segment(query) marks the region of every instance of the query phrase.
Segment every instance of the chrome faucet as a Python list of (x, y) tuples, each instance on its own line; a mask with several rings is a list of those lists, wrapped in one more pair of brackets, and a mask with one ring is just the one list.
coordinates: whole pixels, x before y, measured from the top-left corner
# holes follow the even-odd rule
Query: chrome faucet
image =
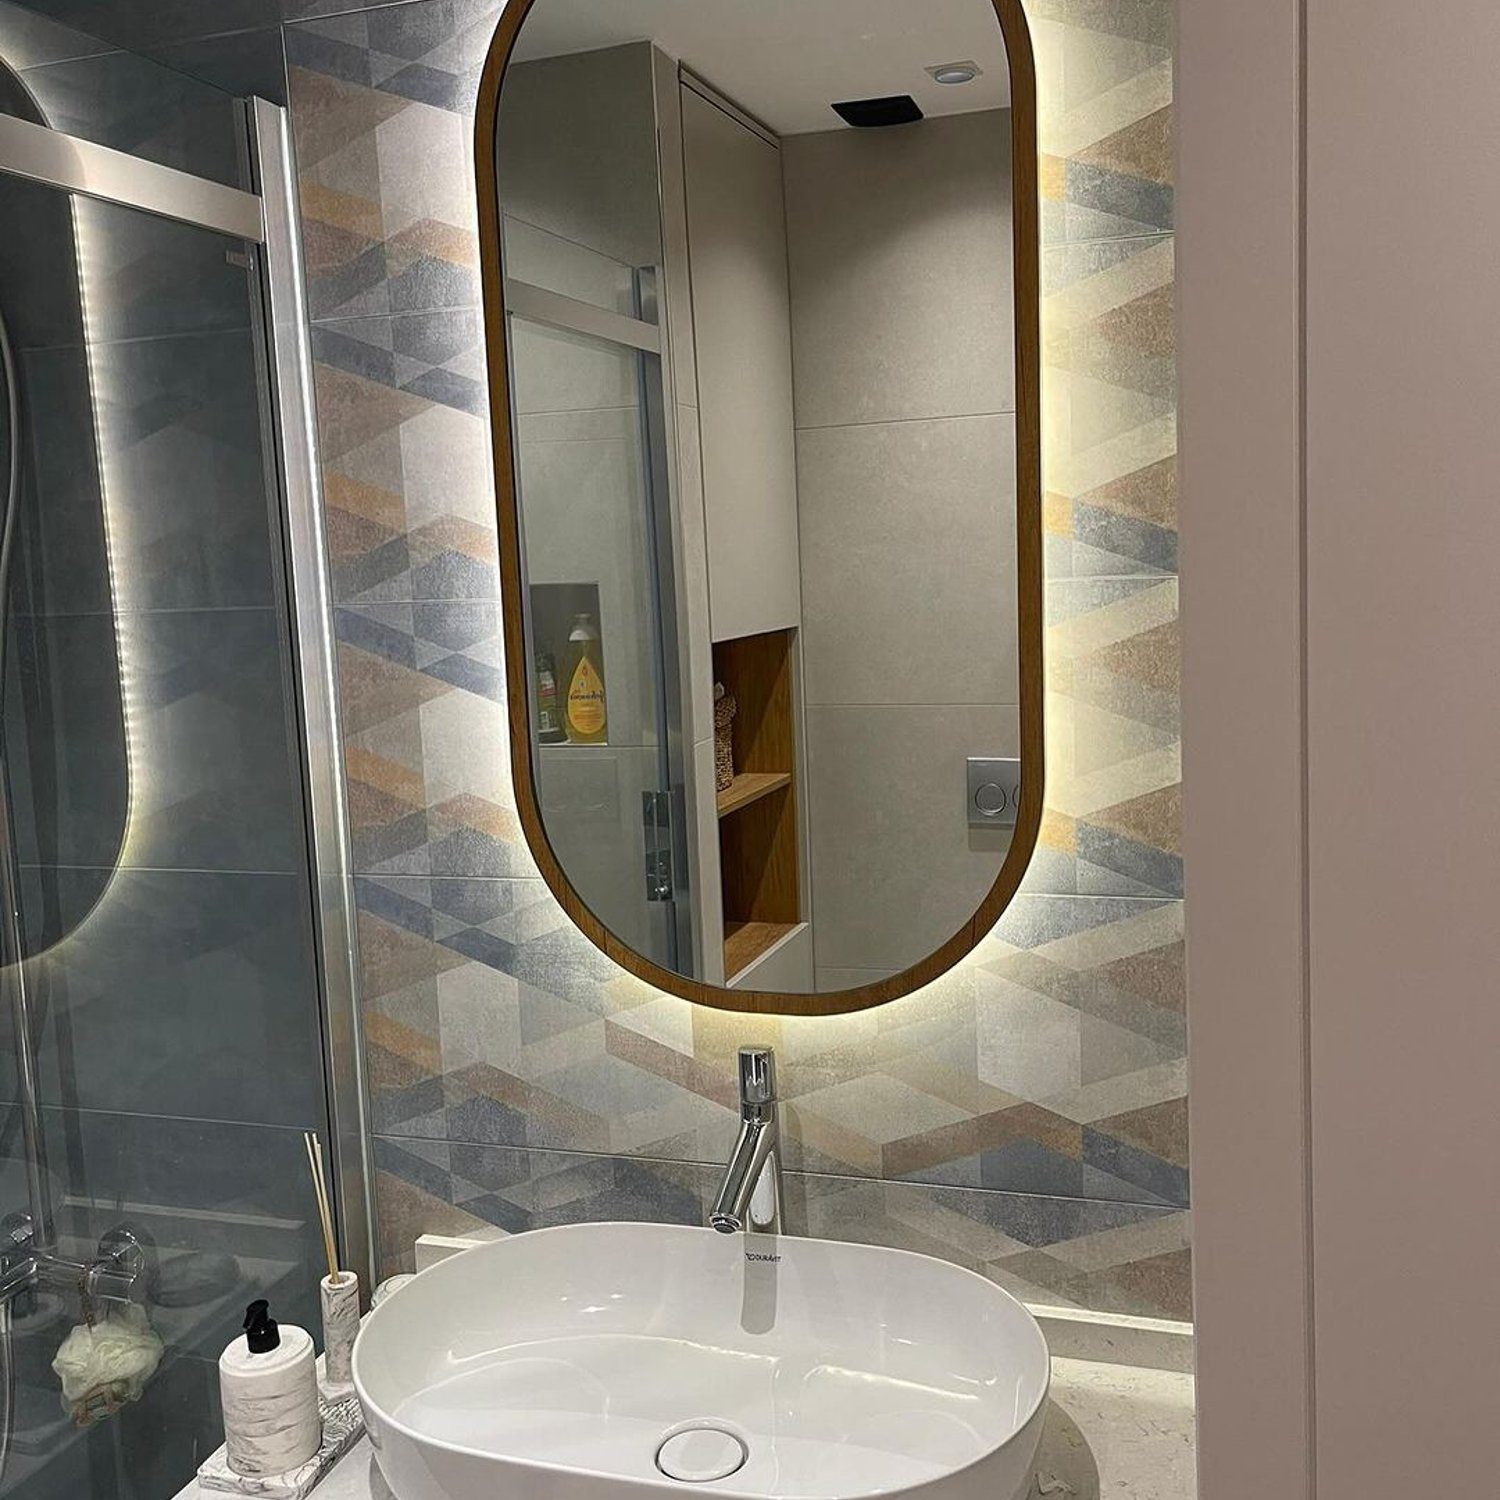
[(148, 1270), (146, 1246), (125, 1224), (114, 1227), (99, 1240), (95, 1255), (86, 1261), (74, 1261), (38, 1245), (34, 1226), (28, 1213), (16, 1213), (0, 1221), (0, 1304), (29, 1303), (32, 1293), (41, 1288), (75, 1292), (84, 1300), (86, 1316), (95, 1303), (123, 1305), (144, 1302), (147, 1294)]
[(768, 1047), (742, 1047), (738, 1055), (741, 1126), (737, 1140), (709, 1218), (710, 1227), (722, 1233), (749, 1232), (782, 1233), (783, 1214), (774, 1052)]

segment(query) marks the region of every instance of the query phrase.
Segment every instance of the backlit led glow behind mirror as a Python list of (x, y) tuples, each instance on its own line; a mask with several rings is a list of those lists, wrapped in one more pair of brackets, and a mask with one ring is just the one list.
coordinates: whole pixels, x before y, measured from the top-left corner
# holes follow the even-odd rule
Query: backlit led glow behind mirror
[(808, 1014), (843, 1012), (895, 998), (938, 976), (978, 943), (1014, 894), (1034, 847), (1043, 806), (1035, 105), (1030, 45), (1019, 3), (999, 0), (530, 0), (506, 8), (486, 67), (476, 132), (514, 774), (522, 822), (541, 871), (569, 915), (614, 960), (662, 989), (725, 1008)]

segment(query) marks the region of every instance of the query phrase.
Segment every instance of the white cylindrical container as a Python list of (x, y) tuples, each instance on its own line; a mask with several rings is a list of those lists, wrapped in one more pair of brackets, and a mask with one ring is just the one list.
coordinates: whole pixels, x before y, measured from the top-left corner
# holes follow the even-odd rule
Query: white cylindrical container
[(358, 1274), (351, 1271), (341, 1271), (337, 1278), (325, 1275), (320, 1284), (324, 1338), (325, 1384), (332, 1394), (352, 1386), (351, 1358), (353, 1346), (360, 1324), (359, 1302), (360, 1284)]
[(227, 1463), (232, 1471), (247, 1478), (283, 1474), (306, 1463), (318, 1453), (322, 1438), (314, 1343), (307, 1331), (291, 1325), (280, 1327), (269, 1317), (266, 1302), (252, 1303), (247, 1311), (246, 1332), (223, 1352), (219, 1364)]

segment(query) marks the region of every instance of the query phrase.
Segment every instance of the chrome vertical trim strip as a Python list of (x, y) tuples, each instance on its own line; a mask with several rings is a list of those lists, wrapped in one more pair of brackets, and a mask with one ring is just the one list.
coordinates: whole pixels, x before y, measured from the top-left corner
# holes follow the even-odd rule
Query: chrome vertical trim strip
[(50, 186), (134, 208), (257, 243), (265, 238), (260, 199), (253, 194), (11, 116), (0, 114), (0, 171)]
[(339, 721), (335, 647), (305, 299), (305, 285), (289, 124), (286, 111), (257, 97), (247, 103), (253, 170), (264, 207), (265, 247), (261, 259), (274, 419), (277, 431), (304, 758), (324, 1006), (323, 1023), (336, 1208), (344, 1264), (373, 1286), (376, 1234), (373, 1207), (373, 1162), (367, 1114), (355, 936), (355, 909)]

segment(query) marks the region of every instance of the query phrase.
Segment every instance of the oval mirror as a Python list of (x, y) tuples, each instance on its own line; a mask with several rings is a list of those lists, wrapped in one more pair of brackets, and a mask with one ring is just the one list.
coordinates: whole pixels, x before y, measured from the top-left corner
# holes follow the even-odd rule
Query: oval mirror
[(520, 814), (539, 866), (566, 911), (615, 961), (665, 990), (723, 1008), (808, 1014), (848, 1011), (895, 998), (938, 976), (978, 942), (1015, 892), (1036, 840), (1043, 805), (1036, 146), (1032, 53), (1018, 0), (513, 0), (500, 23), (481, 89), (477, 153), (513, 759)]

